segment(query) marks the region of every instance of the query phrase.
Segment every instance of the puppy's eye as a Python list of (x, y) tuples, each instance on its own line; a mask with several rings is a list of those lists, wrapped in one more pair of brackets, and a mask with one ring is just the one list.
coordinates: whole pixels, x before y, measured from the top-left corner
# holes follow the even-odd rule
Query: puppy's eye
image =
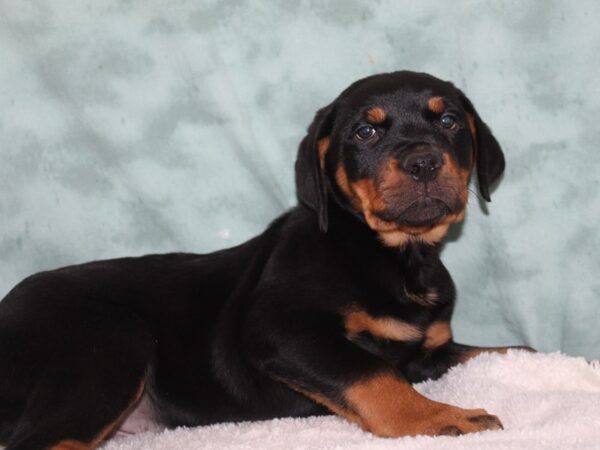
[(369, 125), (364, 125), (366, 126), (361, 126), (356, 132), (356, 137), (361, 140), (366, 140), (374, 136), (376, 132), (375, 128), (373, 126)]
[(455, 117), (449, 114), (445, 114), (440, 117), (440, 122), (441, 126), (447, 129), (452, 129), (456, 126), (456, 122)]

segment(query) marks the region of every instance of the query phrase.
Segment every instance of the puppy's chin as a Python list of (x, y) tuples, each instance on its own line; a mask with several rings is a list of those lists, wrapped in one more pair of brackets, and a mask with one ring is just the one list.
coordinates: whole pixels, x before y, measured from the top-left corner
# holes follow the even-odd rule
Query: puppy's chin
[(441, 222), (447, 216), (452, 213), (451, 209), (444, 201), (426, 196), (416, 200), (407, 207), (401, 211), (386, 210), (377, 215), (382, 219), (387, 221), (394, 222), (400, 226), (406, 226), (416, 228), (429, 227)]

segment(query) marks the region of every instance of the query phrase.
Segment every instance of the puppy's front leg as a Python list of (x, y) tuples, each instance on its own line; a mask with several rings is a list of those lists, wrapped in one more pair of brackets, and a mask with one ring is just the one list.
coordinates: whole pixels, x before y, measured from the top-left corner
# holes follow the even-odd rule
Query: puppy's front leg
[(430, 400), (415, 391), (408, 381), (385, 361), (357, 346), (345, 337), (341, 331), (336, 331), (335, 323), (324, 327), (325, 320), (317, 320), (318, 325), (296, 320), (296, 323), (280, 323), (276, 330), (272, 330), (262, 338), (270, 340), (264, 348), (272, 349), (268, 354), (263, 352), (258, 365), (267, 375), (328, 408), (332, 412), (360, 425), (364, 429), (380, 436), (393, 437), (411, 435), (455, 435), (486, 430), (503, 428), (497, 417), (489, 414), (483, 409), (467, 410)]
[(503, 354), (512, 349), (518, 349), (535, 352), (531, 347), (521, 346), (495, 347), (481, 347), (459, 344), (451, 340), (435, 347), (424, 347), (420, 353), (413, 359), (401, 368), (409, 381), (413, 383), (423, 381), (427, 379), (436, 379), (442, 376), (452, 367), (458, 364), (464, 363), (470, 359), (483, 353), (498, 353)]

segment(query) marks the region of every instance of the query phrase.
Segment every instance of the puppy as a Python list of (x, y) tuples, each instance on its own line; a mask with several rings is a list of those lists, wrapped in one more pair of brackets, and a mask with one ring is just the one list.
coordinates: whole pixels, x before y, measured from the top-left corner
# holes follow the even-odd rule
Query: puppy
[(135, 417), (149, 426), (170, 427), (334, 413), (379, 436), (452, 435), (503, 428), (498, 418), (482, 410), (467, 410), (429, 400), (410, 387), (413, 382), (441, 376), (448, 368), (483, 351), (505, 351), (464, 346), (453, 342), (450, 321), (456, 295), (452, 280), (438, 256), (438, 245), (450, 227), (465, 216), (470, 175), (476, 169), (481, 196), (488, 201), (490, 187), (504, 171), (504, 158), (498, 143), (467, 97), (450, 83), (422, 73), (404, 71), (371, 76), (355, 82), (327, 106), (318, 111), (299, 148), (296, 164), (297, 206), (274, 220), (264, 233), (236, 247), (204, 255), (180, 253), (100, 261), (39, 273), (18, 284), (0, 304), (0, 439), (10, 450), (91, 449)]

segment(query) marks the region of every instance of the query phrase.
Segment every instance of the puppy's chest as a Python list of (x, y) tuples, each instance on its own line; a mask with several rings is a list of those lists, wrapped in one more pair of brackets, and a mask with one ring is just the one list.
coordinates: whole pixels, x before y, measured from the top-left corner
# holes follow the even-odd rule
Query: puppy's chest
[(421, 352), (434, 350), (450, 341), (452, 337), (449, 319), (445, 314), (441, 316), (430, 309), (422, 306), (416, 308), (408, 313), (404, 310), (402, 315), (391, 311), (385, 312), (380, 311), (372, 312), (355, 304), (353, 307), (343, 312), (343, 321), (347, 339), (366, 350), (396, 364), (403, 364)]
[(443, 313), (448, 306), (445, 302), (438, 305), (433, 302), (438, 298), (430, 297), (426, 303), (406, 303), (381, 305), (364, 303), (354, 303), (345, 308), (342, 312), (342, 317), (346, 334), (350, 339), (361, 338), (369, 338), (381, 343), (388, 341), (401, 344), (413, 345), (417, 344), (422, 345), (429, 339), (432, 331), (436, 333), (440, 330), (440, 322), (449, 323), (449, 316)]
[(390, 353), (396, 354), (427, 349), (432, 349), (444, 344), (452, 338), (449, 321), (454, 299), (454, 293), (450, 278), (418, 273), (414, 279), (400, 275), (394, 279), (387, 278), (385, 283), (380, 284), (381, 289), (373, 292), (361, 301), (348, 305), (341, 313), (347, 338), (373, 353), (385, 354)]

